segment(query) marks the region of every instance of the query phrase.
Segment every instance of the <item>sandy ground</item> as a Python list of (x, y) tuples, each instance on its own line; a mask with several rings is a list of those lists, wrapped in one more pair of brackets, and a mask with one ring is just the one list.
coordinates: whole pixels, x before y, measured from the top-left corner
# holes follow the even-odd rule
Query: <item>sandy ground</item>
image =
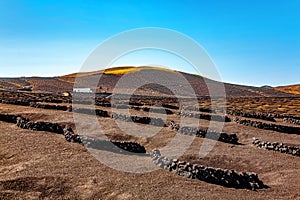
[[(184, 178), (161, 169), (146, 173), (129, 173), (113, 169), (98, 160), (82, 145), (67, 142), (63, 136), (47, 132), (39, 132), (21, 129), (13, 124), (0, 122), (0, 199), (135, 199), (274, 199), (300, 199), (300, 161), (299, 157), (279, 153), (256, 148), (251, 143), (253, 137), (272, 142), (281, 142), (293, 145), (300, 146), (300, 136), (253, 128), (230, 122), (224, 124), (223, 131), (229, 133), (237, 133), (241, 145), (235, 145), (217, 142), (212, 151), (203, 158), (199, 159), (199, 150), (205, 139), (195, 138), (188, 149), (179, 159), (208, 166), (226, 168), (241, 171), (249, 171), (258, 173), (260, 179), (271, 188), (254, 191), (229, 188), (200, 181)], [(99, 123), (108, 137), (113, 139), (137, 141), (146, 147), (147, 151), (157, 148), (161, 149), (168, 144), (176, 134), (167, 127), (163, 128), (154, 136), (147, 138), (143, 138), (126, 134), (121, 130), (112, 118), (98, 118)], [(47, 121), (73, 125), (73, 114), (69, 112), (33, 108), (29, 107), (0, 104), (0, 113), (7, 113), (20, 114), (34, 121)], [(167, 120), (179, 120), (177, 115), (168, 115)], [(207, 127), (208, 121), (200, 119), (200, 126)], [(146, 113), (132, 110), (132, 114), (145, 115)], [(144, 125), (139, 125), (142, 134), (145, 129)], [(81, 115), (84, 120), (87, 116)]]

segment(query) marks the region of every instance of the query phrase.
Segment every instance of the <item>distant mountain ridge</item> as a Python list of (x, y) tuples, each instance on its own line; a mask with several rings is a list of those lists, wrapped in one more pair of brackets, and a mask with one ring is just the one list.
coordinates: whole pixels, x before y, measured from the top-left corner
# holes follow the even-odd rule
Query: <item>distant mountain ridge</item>
[[(0, 90), (11, 90), (13, 91), (24, 90), (36, 92), (59, 92), (72, 91), (76, 77), (77, 77), (77, 83), (83, 87), (90, 81), (97, 81), (98, 83), (93, 90), (99, 92), (111, 92), (121, 77), (126, 74), (131, 76), (133, 82), (138, 81), (142, 72), (149, 71), (159, 72), (167, 77), (171, 75), (174, 76), (178, 75), (183, 76), (190, 84), (198, 96), (215, 96), (208, 91), (207, 83), (214, 93), (218, 88), (219, 84), (224, 84), (227, 97), (277, 97), (300, 96), (300, 84), (298, 85), (274, 87), (268, 86), (257, 87), (218, 82), (201, 76), (163, 68), (145, 66), (141, 67), (135, 67), (127, 66), (125, 67), (118, 67), (91, 72), (77, 73), (55, 77), (31, 77), (9, 78), (0, 78)], [(157, 95), (172, 95), (172, 93), (165, 87), (153, 84), (150, 84), (139, 89), (141, 93)], [(181, 83), (175, 80), (165, 80), (166, 86), (167, 84), (176, 85), (180, 85)], [(99, 82), (99, 75), (101, 75), (101, 78)], [(150, 81), (153, 77), (149, 77)], [(125, 88), (131, 86), (123, 86)]]

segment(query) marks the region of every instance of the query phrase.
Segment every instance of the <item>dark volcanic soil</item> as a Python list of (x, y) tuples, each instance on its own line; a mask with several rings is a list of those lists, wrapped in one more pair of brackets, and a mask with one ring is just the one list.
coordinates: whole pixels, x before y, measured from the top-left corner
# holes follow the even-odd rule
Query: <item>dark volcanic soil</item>
[[(280, 142), (300, 147), (300, 136), (295, 134), (288, 134), (254, 128), (230, 122), (226, 123), (222, 131), (229, 133), (236, 133), (239, 138), (240, 145), (236, 145), (218, 142), (213, 149), (206, 157), (199, 159), (199, 149), (203, 141), (203, 138), (196, 138), (190, 147), (179, 159), (208, 166), (232, 169), (239, 171), (248, 171), (258, 173), (260, 179), (271, 188), (254, 191), (243, 189), (229, 188), (179, 176), (162, 169), (147, 173), (140, 174), (123, 172), (112, 169), (94, 158), (88, 150), (79, 144), (67, 142), (63, 136), (47, 132), (42, 132), (20, 129), (14, 124), (0, 122), (0, 199), (131, 199), (300, 199), (300, 157), (260, 149), (251, 144), (253, 136), (265, 141)], [(145, 146), (148, 151), (165, 146), (176, 133), (167, 127), (163, 128), (158, 134), (150, 138), (141, 138), (125, 135), (117, 126), (113, 119), (99, 117), (100, 124), (104, 125), (104, 130), (110, 138), (117, 139), (136, 141)], [(20, 114), (34, 121), (43, 121), (56, 122), (62, 124), (73, 124), (73, 117), (72, 112), (41, 109), (7, 104), (0, 104), (0, 113)], [(299, 114), (293, 106), (299, 105), (300, 99), (292, 99), (293, 105), (288, 101), (280, 99), (276, 99), (268, 103), (263, 99), (259, 100), (255, 99), (237, 99), (229, 101), (229, 109), (250, 110), (252, 101), (256, 102), (258, 110), (294, 114)], [(168, 115), (167, 121), (173, 120), (178, 122), (178, 115)], [(149, 115), (145, 112), (133, 110), (132, 115)], [(208, 120), (200, 120), (202, 127), (208, 126)], [(110, 110), (102, 107), (103, 110)], [(83, 118), (87, 116), (82, 114)]]

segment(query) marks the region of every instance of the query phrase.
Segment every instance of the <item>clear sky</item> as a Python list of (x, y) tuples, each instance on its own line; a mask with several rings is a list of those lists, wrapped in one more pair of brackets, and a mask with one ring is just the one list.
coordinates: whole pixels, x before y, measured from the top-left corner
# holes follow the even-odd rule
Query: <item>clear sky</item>
[(264, 85), (283, 85), (300, 83), (300, 1), (296, 0), (279, 1), (279, 0), (266, 1), (258, 0), (215, 1), (187, 0), (178, 1), (174, 0), (147, 1), (133, 0), (108, 1), (100, 0), (96, 1), (56, 0), (0, 0), (0, 77), (25, 76), (48, 76), (66, 74), (78, 71), (81, 65), (92, 50), (105, 39), (120, 32), (130, 29), (145, 27), (160, 27), (173, 29), (189, 36), (197, 41), (209, 54), (214, 61), (222, 78), (226, 82), (236, 83), (259, 86)]

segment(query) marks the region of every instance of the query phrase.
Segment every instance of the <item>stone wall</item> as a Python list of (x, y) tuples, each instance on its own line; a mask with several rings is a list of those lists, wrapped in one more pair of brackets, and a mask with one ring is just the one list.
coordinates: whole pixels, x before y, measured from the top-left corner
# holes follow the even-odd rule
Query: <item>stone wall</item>
[(151, 155), (153, 162), (158, 166), (176, 174), (183, 176), (187, 178), (196, 179), (210, 183), (215, 184), (221, 185), (226, 187), (241, 188), (255, 190), (264, 188), (268, 187), (259, 179), (257, 174), (252, 172), (239, 172), (232, 170), (218, 168), (208, 167), (202, 166), (204, 165), (192, 164), (184, 161), (180, 161), (176, 159), (170, 159), (161, 155), (159, 150), (154, 150)]
[(251, 113), (235, 110), (231, 110), (233, 111), (229, 111), (228, 114), (236, 116), (240, 116), (248, 118), (253, 118), (265, 120), (275, 122), (277, 121), (274, 119), (274, 115), (266, 113)]
[(283, 118), (283, 122), (297, 125), (300, 125), (300, 120), (299, 119), (291, 118)]
[(231, 121), (229, 117), (227, 116), (218, 115), (214, 115), (198, 113), (189, 113), (181, 111), (177, 114), (184, 117), (187, 117), (201, 119), (216, 121), (225, 122), (229, 122)]
[(17, 123), (17, 118), (21, 116), (20, 115), (6, 114), (0, 114), (0, 121), (2, 121), (10, 123)]
[(58, 105), (44, 104), (34, 102), (30, 102), (30, 106), (36, 108), (46, 109), (59, 110), (66, 111), (70, 110), (69, 107), (69, 106)]
[(25, 100), (1, 100), (1, 103), (6, 104), (11, 104), (15, 105), (28, 106), (30, 105), (30, 102)]
[(59, 134), (63, 134), (65, 138), (68, 142), (72, 142), (81, 144), (85, 144), (88, 147), (107, 150), (114, 150), (120, 152), (120, 149), (124, 150), (127, 152), (142, 153), (146, 153), (145, 148), (141, 145), (135, 142), (120, 141), (104, 140), (99, 140), (94, 138), (90, 138), (86, 136), (81, 136), (75, 133), (74, 132), (71, 127), (67, 126), (63, 127), (56, 123), (46, 122), (33, 122), (26, 118), (19, 115), (0, 114), (0, 121), (8, 122), (11, 123), (15, 123), (18, 127), (35, 131), (42, 131), (51, 132)]
[(255, 138), (254, 137), (252, 142), (256, 147), (261, 148), (268, 150), (277, 151), (283, 153), (290, 154), (294, 156), (300, 156), (300, 148), (295, 146), (289, 146), (282, 143), (278, 143), (278, 142), (273, 143), (269, 142), (261, 141), (259, 139)]
[[(141, 145), (135, 142), (123, 141), (105, 140), (101, 140), (94, 138), (93, 138), (86, 136), (81, 136), (75, 133), (74, 132), (71, 127), (66, 126), (63, 130), (64, 132), (65, 139), (70, 142), (73, 142), (83, 144), (87, 147), (96, 149), (107, 150), (111, 151), (120, 152), (120, 149), (127, 151), (125, 152), (142, 153), (146, 153), (146, 152), (145, 148)], [(125, 153), (124, 151), (121, 152)]]
[(33, 122), (26, 118), (20, 116), (16, 118), (18, 119), (17, 120), (16, 125), (21, 128), (26, 129), (38, 131), (44, 131), (51, 132), (59, 134), (63, 134), (63, 130), (61, 126), (60, 125), (56, 123), (46, 122)]
[(128, 116), (123, 114), (113, 113), (112, 114), (112, 118), (116, 119), (117, 120), (121, 120), (127, 122), (132, 122), (146, 124), (162, 127), (166, 126), (164, 122), (161, 118), (144, 117), (134, 116)]
[(281, 125), (265, 123), (259, 121), (255, 121), (242, 119), (236, 117), (232, 119), (234, 120), (233, 121), (239, 124), (244, 124), (242, 125), (250, 126), (261, 129), (277, 131), (279, 132), (291, 134), (300, 134), (300, 127), (285, 126)]
[(145, 154), (146, 152), (145, 148), (141, 145), (135, 142), (122, 141), (104, 140), (99, 140), (94, 138), (90, 138), (85, 136), (81, 136), (81, 139), (83, 143), (86, 147), (95, 149), (104, 150), (110, 151), (118, 153), (138, 153)]
[(131, 106), (130, 108), (135, 110), (147, 112), (158, 113), (172, 115), (170, 114), (174, 114), (173, 111), (169, 110), (170, 109), (157, 108), (141, 107), (135, 106)]
[(199, 107), (191, 106), (183, 106), (182, 105), (181, 110), (192, 111), (202, 112), (215, 113), (215, 111), (210, 108)]
[(107, 111), (105, 111), (98, 109), (95, 110), (86, 108), (74, 108), (73, 106), (72, 111), (78, 113), (91, 115), (95, 115), (103, 117), (110, 117), (110, 116)]
[(67, 126), (65, 126), (63, 130), (63, 134), (65, 138), (68, 142), (72, 142), (82, 144), (82, 142), (81, 138), (78, 134), (74, 133), (73, 129), (71, 127)]
[(238, 138), (236, 134), (219, 133), (213, 131), (209, 131), (192, 127), (181, 127), (177, 124), (174, 123), (174, 121), (171, 121), (169, 125), (169, 127), (173, 130), (177, 131), (179, 133), (186, 135), (194, 136), (203, 138), (207, 138), (220, 141), (222, 142), (234, 144), (238, 144)]
[(163, 107), (166, 108), (170, 109), (179, 110), (179, 107), (174, 105), (168, 104), (162, 104)]

